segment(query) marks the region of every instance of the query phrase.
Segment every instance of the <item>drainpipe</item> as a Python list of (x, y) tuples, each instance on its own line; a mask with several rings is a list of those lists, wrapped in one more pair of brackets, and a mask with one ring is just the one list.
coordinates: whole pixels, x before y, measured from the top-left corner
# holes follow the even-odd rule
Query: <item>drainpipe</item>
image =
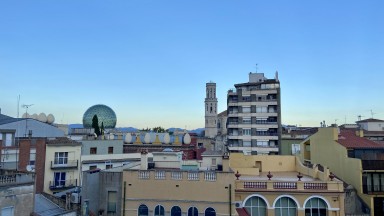
[(126, 183), (124, 180), (124, 187), (123, 202), (123, 216), (125, 216), (125, 207), (126, 193)]
[(232, 193), (231, 184), (229, 184), (229, 215), (232, 216)]

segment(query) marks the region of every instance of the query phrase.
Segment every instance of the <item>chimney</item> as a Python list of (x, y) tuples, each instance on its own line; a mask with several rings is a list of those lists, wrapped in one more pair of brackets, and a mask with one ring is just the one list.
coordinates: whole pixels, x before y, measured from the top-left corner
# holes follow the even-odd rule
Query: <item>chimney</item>
[(141, 152), (141, 162), (140, 169), (143, 170), (148, 170), (148, 153), (144, 148)]
[(355, 131), (355, 135), (359, 137), (364, 137), (364, 131), (362, 129), (358, 129)]
[(221, 171), (225, 172), (229, 172), (230, 169), (229, 164), (229, 153), (224, 153), (224, 155), (222, 157), (222, 164), (223, 170)]

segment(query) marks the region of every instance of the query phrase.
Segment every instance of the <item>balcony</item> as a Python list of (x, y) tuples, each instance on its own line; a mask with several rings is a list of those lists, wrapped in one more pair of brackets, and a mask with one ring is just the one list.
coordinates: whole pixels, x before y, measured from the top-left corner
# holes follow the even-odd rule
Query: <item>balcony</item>
[(362, 166), (363, 170), (384, 170), (384, 160), (362, 160)]
[(68, 179), (70, 180), (56, 181), (50, 181), (49, 186), (49, 187), (52, 191), (56, 191), (61, 190), (73, 188), (77, 186), (78, 186), (78, 184), (77, 179)]
[(6, 186), (22, 184), (26, 184), (30, 183), (33, 184), (34, 182), (34, 174), (14, 173), (16, 174), (12, 174), (0, 175), (0, 187), (2, 186)]
[(77, 169), (78, 167), (78, 160), (68, 160), (64, 161), (64, 163), (58, 163), (58, 161), (51, 161), (51, 169)]

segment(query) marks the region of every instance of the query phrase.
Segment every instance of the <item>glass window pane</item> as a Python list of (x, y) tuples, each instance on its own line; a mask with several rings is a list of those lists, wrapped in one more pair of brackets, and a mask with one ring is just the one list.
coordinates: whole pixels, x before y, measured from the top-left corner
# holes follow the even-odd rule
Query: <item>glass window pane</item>
[(172, 207), (171, 212), (171, 216), (181, 216), (182, 215), (181, 208), (177, 206), (173, 206), (175, 207)]

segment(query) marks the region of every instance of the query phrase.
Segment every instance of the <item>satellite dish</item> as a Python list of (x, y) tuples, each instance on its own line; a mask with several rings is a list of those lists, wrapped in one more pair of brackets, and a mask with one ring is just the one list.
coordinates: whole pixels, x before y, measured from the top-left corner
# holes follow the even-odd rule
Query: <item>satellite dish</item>
[(34, 170), (34, 165), (28, 165), (27, 164), (26, 169), (28, 172), (33, 172)]

